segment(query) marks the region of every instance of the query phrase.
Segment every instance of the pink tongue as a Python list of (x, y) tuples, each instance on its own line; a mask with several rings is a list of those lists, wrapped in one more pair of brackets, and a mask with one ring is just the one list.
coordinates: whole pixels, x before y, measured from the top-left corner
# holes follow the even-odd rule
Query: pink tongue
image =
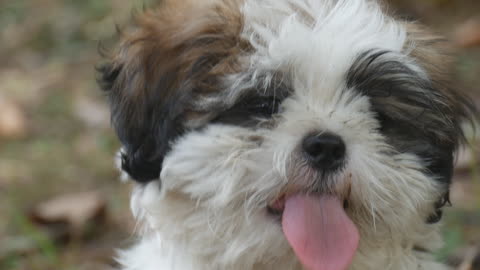
[(338, 198), (331, 196), (318, 196), (296, 195), (287, 199), (282, 220), (283, 229), (285, 236), (303, 265), (310, 270), (346, 270), (350, 264), (355, 254), (358, 245), (359, 237), (358, 230), (346, 214), (343, 208), (342, 202)]

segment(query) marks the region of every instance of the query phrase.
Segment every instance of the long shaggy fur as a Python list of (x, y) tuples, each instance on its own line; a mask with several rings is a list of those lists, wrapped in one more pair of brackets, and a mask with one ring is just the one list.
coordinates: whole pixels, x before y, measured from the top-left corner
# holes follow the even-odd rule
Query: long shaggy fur
[[(363, 0), (165, 0), (159, 7), (137, 15), (135, 28), (122, 34), (122, 41), (107, 64), (100, 68), (102, 85), (110, 100), (113, 124), (123, 145), (121, 167), (138, 183), (132, 195), (132, 210), (139, 223), (139, 242), (118, 256), (124, 270), (149, 270), (166, 269), (295, 270), (303, 268), (283, 235), (279, 222), (267, 212), (268, 205), (282, 194), (301, 191), (340, 194), (348, 194), (348, 215), (360, 232), (360, 246), (349, 269), (436, 270), (446, 268), (433, 260), (430, 252), (441, 246), (437, 222), (441, 216), (441, 207), (447, 202), (453, 164), (453, 154), (463, 137), (461, 122), (467, 119), (472, 106), (461, 95), (448, 86), (448, 71), (444, 66), (443, 41), (429, 34), (419, 26), (389, 17), (375, 1)], [(300, 145), (303, 138), (312, 132), (333, 133), (341, 137), (346, 146), (346, 161), (342, 169), (327, 175), (312, 167), (304, 157)]]

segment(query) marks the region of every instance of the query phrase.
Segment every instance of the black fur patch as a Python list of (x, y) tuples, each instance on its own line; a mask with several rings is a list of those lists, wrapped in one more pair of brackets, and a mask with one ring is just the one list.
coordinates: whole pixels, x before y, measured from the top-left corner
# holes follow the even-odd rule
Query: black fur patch
[(290, 95), (290, 89), (284, 84), (273, 84), (265, 90), (260, 87), (249, 91), (236, 101), (234, 105), (226, 109), (220, 110), (216, 118), (211, 121), (214, 123), (218, 123), (248, 127), (254, 127), (263, 119), (268, 119), (279, 112), (283, 101)]
[(462, 134), (457, 118), (449, 106), (448, 101), (441, 92), (435, 89), (430, 81), (397, 58), (395, 54), (387, 51), (377, 51), (373, 50), (360, 55), (348, 73), (347, 78), (347, 86), (356, 89), (371, 99), (371, 103), (381, 125), (381, 131), (395, 148), (400, 152), (413, 153), (422, 158), (428, 164), (428, 169), (440, 182), (449, 183), (452, 175), (453, 161), (453, 152)]
[(458, 144), (462, 141), (464, 136), (460, 124), (466, 118), (466, 112), (471, 106), (462, 99), (452, 100), (451, 96), (456, 97), (455, 93), (447, 93), (435, 88), (434, 84), (423, 74), (404, 63), (394, 52), (372, 50), (359, 55), (347, 75), (347, 86), (355, 89), (370, 98), (373, 109), (377, 116), (381, 126), (381, 131), (387, 139), (389, 144), (395, 147), (400, 153), (413, 153), (425, 162), (427, 171), (435, 179), (446, 185), (445, 196), (439, 199), (435, 206), (436, 210), (428, 219), (428, 223), (434, 223), (440, 221), (442, 214), (441, 209), (448, 201), (448, 188), (453, 174), (454, 152)]
[(215, 94), (223, 90), (220, 78), (239, 72), (240, 66), (238, 56), (250, 50), (250, 45), (239, 38), (244, 23), (239, 6), (235, 3), (213, 3), (206, 8), (204, 4), (194, 1), (179, 5), (176, 1), (163, 1), (160, 5), (134, 15), (132, 27), (125, 31), (119, 31), (120, 42), (116, 49), (107, 55), (103, 53), (109, 63), (100, 67), (100, 84), (109, 97), (113, 124), (123, 147), (122, 167), (137, 182), (146, 182), (158, 179), (164, 157), (169, 152), (171, 143), (186, 132), (188, 122), (199, 122), (209, 116), (211, 112), (202, 112), (192, 107), (198, 96)]
[(112, 122), (125, 151), (122, 155), (122, 169), (128, 173), (135, 180), (141, 182), (147, 182), (158, 178), (164, 156), (170, 150), (170, 141), (184, 133), (182, 126), (182, 112), (178, 108), (183, 108), (182, 104), (186, 98), (178, 95), (167, 98), (164, 95), (163, 86), (168, 84), (168, 76), (159, 79), (154, 86), (155, 90), (145, 91), (140, 95), (130, 91), (130, 85), (140, 73), (136, 70), (128, 79), (127, 70), (120, 66), (106, 64), (97, 69), (100, 74), (99, 83), (102, 88), (108, 95), (111, 107)]

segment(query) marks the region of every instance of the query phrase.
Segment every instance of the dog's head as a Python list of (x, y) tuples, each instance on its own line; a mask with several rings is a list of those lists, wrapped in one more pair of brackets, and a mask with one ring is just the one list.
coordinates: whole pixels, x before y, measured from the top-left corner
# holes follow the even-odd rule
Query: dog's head
[[(170, 1), (165, 1), (156, 9), (137, 15), (134, 29), (122, 34), (122, 42), (108, 64), (101, 67), (101, 83), (110, 100), (113, 124), (123, 145), (122, 167), (132, 178), (140, 183), (133, 202), (135, 210), (146, 219), (149, 229), (168, 232), (163, 237), (187, 243), (189, 252), (202, 254), (219, 264), (228, 265), (241, 258), (244, 266), (275, 261), (291, 253), (291, 246), (304, 265), (317, 264), (311, 253), (329, 253), (321, 258), (324, 263), (349, 263), (361, 238), (356, 260), (368, 265), (368, 258), (377, 251), (395, 258), (396, 252), (411, 252), (412, 247), (432, 235), (433, 225), (441, 216), (441, 208), (447, 201), (455, 150), (463, 137), (460, 123), (468, 117), (470, 106), (466, 100), (448, 85), (449, 65), (443, 40), (429, 34), (418, 25), (391, 19), (373, 1), (253, 0)], [(301, 241), (310, 241), (306, 248)]]

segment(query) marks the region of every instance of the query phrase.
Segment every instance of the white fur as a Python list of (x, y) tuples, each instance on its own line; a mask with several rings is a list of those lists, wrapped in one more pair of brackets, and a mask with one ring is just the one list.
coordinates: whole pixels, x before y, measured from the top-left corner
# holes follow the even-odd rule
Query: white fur
[(274, 199), (294, 180), (309, 186), (308, 177), (316, 174), (299, 157), (298, 146), (304, 135), (316, 130), (332, 132), (341, 136), (347, 146), (348, 161), (345, 170), (329, 180), (341, 186), (342, 181), (352, 181), (352, 207), (347, 212), (361, 233), (360, 247), (349, 270), (385, 270), (445, 269), (429, 256), (411, 249), (418, 244), (431, 250), (440, 246), (437, 225), (427, 225), (425, 221), (441, 188), (425, 174), (423, 166), (415, 155), (396, 153), (377, 131), (378, 123), (371, 112), (369, 99), (347, 89), (343, 78), (358, 53), (373, 48), (386, 49), (400, 54), (405, 50), (406, 34), (402, 26), (385, 16), (376, 2), (365, 0), (247, 0), (242, 8), (246, 24), (242, 35), (254, 45), (255, 53), (243, 59), (249, 71), (230, 78), (232, 101), (241, 90), (262, 80), (264, 85), (269, 85), (276, 72), (280, 70), (293, 85), (294, 94), (284, 101), (274, 129), (250, 129), (232, 126), (212, 125), (201, 131), (189, 133), (173, 143), (173, 148), (164, 160), (160, 187), (158, 181), (136, 188), (132, 197), (132, 209), (141, 226), (139, 242), (136, 246), (120, 254), (119, 260), (126, 270), (210, 270), (214, 269), (247, 270), (294, 270), (302, 268), (284, 237), (278, 223), (266, 214), (266, 205)]

